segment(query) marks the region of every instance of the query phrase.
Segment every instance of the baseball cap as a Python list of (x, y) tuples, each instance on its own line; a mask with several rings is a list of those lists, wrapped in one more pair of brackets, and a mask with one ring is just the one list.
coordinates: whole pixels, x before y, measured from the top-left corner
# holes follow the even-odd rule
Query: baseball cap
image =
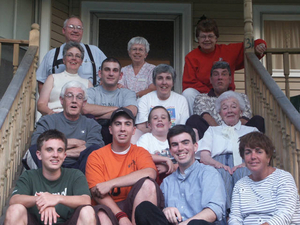
[(116, 117), (122, 114), (127, 114), (125, 115), (129, 116), (129, 118), (133, 120), (133, 124), (135, 125), (135, 118), (132, 112), (130, 112), (132, 111), (124, 107), (121, 107), (119, 108), (114, 111), (113, 112), (110, 119), (110, 125), (111, 125), (113, 121), (114, 121)]

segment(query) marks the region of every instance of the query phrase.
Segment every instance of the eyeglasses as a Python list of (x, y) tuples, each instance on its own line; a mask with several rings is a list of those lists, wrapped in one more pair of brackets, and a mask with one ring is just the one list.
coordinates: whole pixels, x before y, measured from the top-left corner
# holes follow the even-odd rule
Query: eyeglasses
[(145, 52), (145, 49), (141, 48), (131, 48), (131, 51), (136, 52)]
[(66, 26), (70, 29), (75, 30), (76, 30), (76, 29), (80, 31), (84, 30), (83, 29), (83, 27), (79, 25), (76, 26), (72, 24)]
[[(73, 100), (74, 98), (74, 94), (72, 93), (66, 93), (68, 94), (64, 95), (66, 99), (67, 98), (69, 100)], [(78, 101), (83, 101), (84, 99), (84, 95), (83, 94), (79, 94), (75, 96)]]
[(198, 37), (202, 40), (209, 39), (210, 40), (216, 37), (215, 35), (211, 34), (209, 35), (205, 36), (207, 35), (202, 35)]
[(67, 52), (66, 57), (70, 58), (74, 58), (74, 57), (78, 59), (82, 59), (82, 55), (81, 54), (77, 54), (73, 55), (72, 53), (68, 53)]

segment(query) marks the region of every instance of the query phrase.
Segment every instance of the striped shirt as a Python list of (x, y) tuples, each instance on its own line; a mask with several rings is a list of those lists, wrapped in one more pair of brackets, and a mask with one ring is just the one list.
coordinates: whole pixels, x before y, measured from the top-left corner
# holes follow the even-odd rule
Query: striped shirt
[(276, 169), (275, 171), (262, 181), (255, 182), (247, 176), (237, 182), (234, 188), (232, 198), (232, 204), (230, 216), (228, 223), (230, 225), (242, 224), (247, 225), (262, 224), (266, 222), (271, 225), (300, 224), (300, 204), (296, 186), (292, 175), (284, 170)]

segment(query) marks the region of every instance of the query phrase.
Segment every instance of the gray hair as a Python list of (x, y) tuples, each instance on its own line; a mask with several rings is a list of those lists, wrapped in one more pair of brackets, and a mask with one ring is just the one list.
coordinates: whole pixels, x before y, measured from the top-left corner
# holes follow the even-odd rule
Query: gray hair
[(65, 58), (68, 50), (74, 47), (76, 47), (81, 53), (81, 59), (85, 58), (84, 57), (84, 50), (82, 46), (81, 47), (80, 43), (75, 42), (71, 41), (67, 43), (66, 44), (63, 49), (63, 58)]
[(68, 82), (62, 87), (61, 91), (60, 96), (63, 100), (66, 90), (70, 88), (81, 88), (84, 94), (84, 100), (87, 100), (88, 97), (87, 92), (87, 87), (86, 89), (85, 85), (78, 81), (74, 80)]
[(229, 73), (229, 76), (231, 76), (231, 71), (229, 63), (225, 61), (218, 61), (214, 63), (211, 70), (211, 74), (210, 74), (212, 77), (212, 74), (215, 69), (227, 69)]
[(245, 111), (245, 102), (239, 93), (235, 92), (230, 90), (223, 93), (216, 99), (215, 104), (215, 108), (218, 113), (220, 113), (221, 107), (221, 105), (222, 101), (226, 100), (230, 98), (234, 98), (239, 102), (239, 106), (241, 110), (241, 111)]
[(130, 51), (131, 47), (133, 46), (131, 45), (138, 44), (144, 45), (147, 53), (150, 51), (150, 45), (146, 39), (142, 37), (136, 36), (138, 37), (133, 37), (128, 43), (128, 44), (127, 50)]
[(66, 28), (67, 24), (69, 20), (69, 19), (76, 18), (76, 19), (80, 20), (81, 24), (82, 22), (82, 28), (83, 26), (83, 22), (79, 17), (72, 15), (72, 16), (66, 19), (63, 24), (63, 28)]
[(154, 68), (153, 71), (152, 76), (153, 80), (153, 84), (156, 85), (156, 79), (157, 75), (161, 74), (162, 73), (167, 73), (171, 74), (173, 82), (174, 83), (175, 83), (176, 75), (176, 73), (173, 67), (169, 65), (165, 64), (160, 64)]

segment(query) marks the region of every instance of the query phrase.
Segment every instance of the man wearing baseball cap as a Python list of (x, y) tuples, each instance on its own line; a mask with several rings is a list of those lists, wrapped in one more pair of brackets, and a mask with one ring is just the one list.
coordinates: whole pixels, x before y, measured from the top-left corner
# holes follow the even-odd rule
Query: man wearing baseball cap
[(163, 197), (159, 187), (154, 181), (156, 177), (156, 167), (149, 152), (142, 148), (130, 143), (131, 138), (136, 129), (134, 121), (134, 116), (129, 109), (122, 107), (114, 111), (111, 116), (109, 130), (113, 137), (112, 143), (93, 152), (88, 158), (86, 168), (86, 175), (89, 187), (93, 196), (93, 200), (98, 204), (95, 209), (102, 224), (135, 224), (134, 218), (135, 208), (141, 202), (147, 200), (161, 208), (164, 206)]

